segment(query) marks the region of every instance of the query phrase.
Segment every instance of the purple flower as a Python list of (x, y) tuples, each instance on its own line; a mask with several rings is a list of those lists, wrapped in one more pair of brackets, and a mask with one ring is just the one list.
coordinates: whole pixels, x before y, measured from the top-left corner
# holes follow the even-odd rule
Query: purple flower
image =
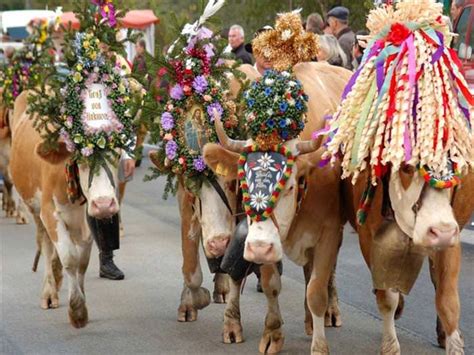
[(168, 131), (174, 128), (174, 120), (172, 115), (168, 112), (164, 112), (161, 116), (161, 124), (164, 130)]
[(195, 78), (192, 85), (196, 92), (200, 94), (204, 93), (208, 86), (208, 84), (207, 80), (204, 76), (200, 75)]
[(208, 58), (212, 58), (215, 55), (214, 50), (214, 46), (211, 44), (209, 43), (205, 45), (204, 46), (203, 48), (206, 53), (206, 55)]
[(217, 60), (216, 65), (217, 67), (222, 66), (225, 64), (225, 61), (221, 58)]
[(213, 32), (209, 29), (205, 27), (201, 27), (197, 35), (198, 40), (207, 39), (212, 38), (213, 34)]
[(173, 160), (176, 156), (178, 146), (176, 142), (172, 140), (171, 140), (167, 142), (165, 149), (166, 155), (169, 160)]
[(206, 165), (202, 157), (200, 155), (199, 157), (193, 160), (193, 165), (195, 169), (199, 172), (201, 172), (205, 170), (206, 169)]
[(182, 99), (184, 94), (183, 89), (180, 84), (177, 84), (171, 88), (170, 93), (171, 98), (175, 100), (180, 100)]
[(81, 149), (81, 154), (86, 157), (91, 156), (93, 152), (93, 148), (85, 147)]
[(219, 102), (214, 102), (207, 107), (207, 112), (209, 116), (210, 120), (210, 122), (214, 122), (214, 108), (217, 112), (220, 119), (221, 117), (222, 119), (223, 109)]
[(66, 145), (66, 149), (70, 152), (74, 152), (76, 148), (74, 143), (70, 138), (69, 134), (63, 129), (60, 132), (60, 136)]

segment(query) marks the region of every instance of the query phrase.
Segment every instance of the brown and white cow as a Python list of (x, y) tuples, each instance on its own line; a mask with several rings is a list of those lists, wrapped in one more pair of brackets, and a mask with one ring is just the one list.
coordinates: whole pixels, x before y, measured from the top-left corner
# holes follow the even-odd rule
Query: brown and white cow
[[(182, 270), (184, 281), (180, 304), (178, 308), (178, 322), (196, 321), (199, 308), (200, 310), (210, 304), (210, 292), (201, 286), (203, 280), (202, 271), (199, 259), (199, 250), (202, 240), (205, 256), (210, 259), (216, 259), (223, 255), (235, 229), (236, 197), (235, 181), (227, 181), (221, 177), (217, 176), (216, 182), (226, 197), (228, 207), (214, 185), (204, 183), (198, 197), (186, 189), (182, 180), (178, 180), (178, 187), (177, 196), (181, 219), (182, 254), (183, 258)], [(213, 301), (217, 303), (225, 303), (228, 298), (229, 290), (228, 275), (216, 272), (214, 283)], [(241, 88), (241, 82), (232, 76), (229, 80), (230, 86), (229, 90), (231, 97), (236, 97)], [(238, 68), (248, 79), (253, 80), (258, 74), (251, 65), (243, 65)], [(153, 153), (149, 156), (153, 160)]]
[[(308, 109), (308, 121), (300, 139), (295, 139), (284, 144), (296, 157), (296, 163), (291, 176), (281, 194), (273, 213), (273, 217), (261, 222), (249, 221), (249, 229), (245, 244), (244, 258), (249, 261), (264, 264), (261, 268), (261, 283), (268, 302), (264, 331), (259, 347), (260, 352), (274, 353), (281, 350), (284, 340), (282, 328), (283, 323), (278, 304), (278, 297), (281, 287), (280, 276), (275, 265), (282, 258), (283, 252), (293, 261), (306, 268), (308, 278), (307, 295), (307, 303), (312, 316), (307, 317), (306, 331), (313, 334), (312, 352), (316, 354), (329, 352), (324, 331), (326, 311), (331, 308), (338, 324), (340, 323), (337, 301), (329, 307), (328, 288), (342, 238), (342, 226), (343, 220), (340, 199), (340, 170), (327, 167), (319, 170), (318, 166), (323, 149), (317, 150), (321, 142), (311, 141), (301, 141), (311, 139), (311, 133), (325, 126), (325, 114), (334, 111), (344, 88), (351, 75), (349, 71), (323, 63), (300, 63), (293, 68), (294, 75), (302, 82), (305, 92), (309, 96)], [(226, 179), (235, 179), (237, 175), (237, 160), (244, 147), (252, 144), (252, 139), (246, 142), (232, 141), (225, 134), (221, 125), (218, 121), (216, 126), (222, 146), (214, 144), (205, 145), (204, 158), (209, 166), (216, 172), (219, 164), (224, 165), (228, 171)], [(239, 304), (240, 282), (231, 282), (230, 298), (224, 317), (224, 342), (243, 341)], [(305, 178), (308, 185), (307, 195), (298, 210), (298, 185), (301, 178)]]
[(84, 278), (89, 261), (92, 242), (91, 234), (86, 219), (86, 210), (91, 217), (108, 218), (119, 212), (116, 188), (117, 184), (117, 167), (108, 164), (109, 175), (102, 166), (97, 174), (92, 174), (88, 166), (83, 164), (79, 164), (79, 182), (87, 202), (81, 205), (81, 201), (70, 203), (67, 193), (67, 184), (65, 170), (65, 164), (72, 156), (61, 141), (57, 151), (45, 150), (40, 135), (33, 127), (32, 121), (26, 112), (28, 91), (21, 93), (15, 101), (14, 114), (12, 125), (12, 146), (10, 168), (14, 184), (33, 215), (37, 228), (38, 239), (42, 242), (41, 250), (45, 257), (45, 272), (43, 289), (41, 299), (41, 308), (58, 308), (58, 293), (62, 280), (62, 269), (64, 269), (69, 279), (69, 318), (72, 325), (77, 328), (84, 327), (88, 321), (88, 314), (85, 301)]
[(13, 183), (12, 183), (9, 171), (9, 166), (11, 146), (11, 139), (10, 118), (13, 112), (13, 111), (0, 103), (0, 174), (3, 176), (4, 186), (2, 197), (2, 208), (6, 211), (6, 218), (15, 217), (17, 224), (23, 224), (27, 223), (27, 219), (23, 204), (20, 199), (16, 204), (13, 193)]
[[(453, 196), (453, 190), (439, 190), (429, 186), (413, 167), (405, 166), (400, 171), (392, 173), (387, 181), (388, 187), (385, 198), (389, 198), (396, 224), (400, 230), (412, 240), (413, 245), (421, 247), (429, 257), (431, 277), (436, 291), (435, 301), (438, 317), (438, 340), (441, 346), (446, 347), (447, 354), (463, 354), (464, 344), (459, 330), (460, 304), (458, 286), (461, 258), (460, 230), (469, 220), (474, 207), (474, 174), (470, 173), (462, 179), (462, 183)], [(356, 212), (366, 185), (367, 173), (360, 176), (356, 184), (352, 185), (348, 178), (344, 182), (345, 210), (351, 224), (358, 231), (361, 249), (367, 265), (372, 269), (374, 238), (384, 223), (382, 208), (384, 195), (382, 181), (378, 183), (374, 199), (365, 224), (361, 226), (356, 223)], [(399, 314), (402, 307), (400, 291), (392, 289), (376, 290), (376, 299), (379, 310), (383, 317), (383, 331), (382, 354), (400, 354), (400, 348), (395, 329), (395, 313)]]

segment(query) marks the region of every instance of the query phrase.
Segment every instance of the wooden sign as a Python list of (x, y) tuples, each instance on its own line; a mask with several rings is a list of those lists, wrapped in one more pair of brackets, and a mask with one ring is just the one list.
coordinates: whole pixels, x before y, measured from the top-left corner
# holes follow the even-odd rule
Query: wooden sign
[(96, 128), (100, 128), (110, 124), (110, 115), (111, 108), (108, 103), (104, 85), (95, 83), (89, 86), (86, 90), (86, 94), (84, 104), (84, 108), (85, 120), (87, 124), (91, 127)]

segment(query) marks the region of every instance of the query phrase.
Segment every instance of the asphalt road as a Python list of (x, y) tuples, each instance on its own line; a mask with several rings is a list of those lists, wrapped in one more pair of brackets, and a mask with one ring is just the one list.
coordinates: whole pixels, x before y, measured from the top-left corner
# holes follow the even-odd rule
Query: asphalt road
[[(32, 273), (31, 268), (35, 247), (33, 225), (18, 226), (11, 220), (0, 217), (0, 354), (222, 354), (233, 353), (250, 354), (257, 353), (266, 309), (265, 297), (255, 291), (255, 277), (248, 278), (241, 302), (245, 343), (226, 345), (221, 342), (221, 333), (224, 305), (213, 304), (201, 311), (196, 322), (183, 324), (176, 321), (177, 310), (182, 283), (178, 208), (174, 199), (162, 200), (163, 180), (145, 183), (141, 181), (149, 162), (144, 161), (144, 166), (138, 170), (134, 181), (129, 184), (123, 211), (126, 235), (121, 239), (121, 248), (116, 254), (116, 261), (127, 277), (122, 281), (110, 281), (98, 278), (97, 249), (93, 250), (85, 285), (90, 322), (86, 328), (78, 330), (69, 325), (67, 315), (67, 282), (63, 286), (60, 295), (60, 308), (44, 311), (39, 306), (42, 281), (42, 262), (38, 273)], [(356, 235), (347, 229), (338, 262), (337, 279), (344, 327), (326, 330), (332, 354), (378, 354), (381, 337), (381, 323), (371, 289), (371, 278), (359, 252)], [(436, 346), (434, 294), (426, 264), (407, 301), (403, 317), (396, 324), (403, 354), (445, 354)], [(284, 354), (309, 354), (311, 340), (304, 332), (304, 281), (301, 269), (286, 259), (284, 263), (283, 288), (280, 298), (280, 304), (284, 321), (285, 342)], [(463, 243), (463, 266), (460, 285), (462, 308), (461, 328), (464, 333), (467, 354), (474, 354), (474, 245)], [(203, 262), (204, 285), (212, 291), (212, 278)]]

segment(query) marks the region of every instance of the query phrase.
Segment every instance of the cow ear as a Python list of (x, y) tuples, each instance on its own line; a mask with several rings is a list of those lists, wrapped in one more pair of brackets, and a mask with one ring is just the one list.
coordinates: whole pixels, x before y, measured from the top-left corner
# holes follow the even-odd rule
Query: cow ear
[(59, 142), (57, 149), (52, 149), (46, 146), (44, 142), (41, 142), (36, 145), (35, 151), (38, 156), (45, 161), (51, 164), (56, 165), (63, 163), (71, 157), (71, 153), (67, 150), (65, 142)]
[(296, 159), (297, 173), (297, 177), (306, 176), (311, 174), (314, 169), (319, 168), (319, 165), (322, 159), (322, 156), (325, 150), (324, 146), (320, 148), (314, 152), (302, 155), (299, 155)]
[(209, 167), (216, 175), (221, 176), (227, 181), (231, 181), (237, 179), (238, 162), (239, 158), (239, 154), (232, 152), (217, 144), (209, 143), (204, 146), (203, 153), (203, 157), (206, 163)]

